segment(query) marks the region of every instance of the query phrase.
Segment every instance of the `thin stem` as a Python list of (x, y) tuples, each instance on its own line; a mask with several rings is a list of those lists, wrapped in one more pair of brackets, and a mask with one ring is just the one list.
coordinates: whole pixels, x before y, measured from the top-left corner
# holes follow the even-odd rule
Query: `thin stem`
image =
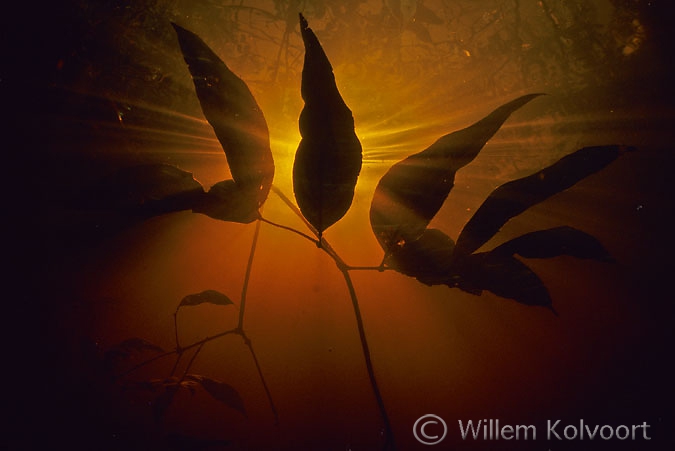
[(261, 221), (257, 221), (254, 234), (248, 261), (243, 285), (240, 303), (239, 318), (237, 328), (239, 330), (243, 330), (244, 319), (246, 302), (247, 291), (253, 262), (258, 239), (260, 230)]
[(318, 245), (318, 240), (315, 238), (298, 230), (291, 227), (276, 223), (265, 218), (261, 216), (260, 221), (265, 223), (278, 228), (289, 231), (298, 235)]
[(174, 375), (176, 371), (183, 354), (182, 352), (177, 350), (177, 355), (176, 360), (170, 374), (170, 377)]
[(203, 345), (203, 344), (224, 336), (232, 334), (239, 333), (239, 329), (231, 329), (212, 336), (207, 337), (182, 348), (180, 350), (176, 349), (158, 355), (150, 359), (140, 363), (134, 366), (117, 377), (119, 378), (127, 375), (141, 368), (162, 358), (167, 357), (171, 355), (177, 354), (181, 354), (186, 351), (195, 347)]
[(343, 275), (349, 292), (357, 324), (358, 331), (367, 370), (372, 389), (385, 427), (385, 449), (389, 446), (394, 450), (395, 444), (393, 433), (390, 422), (380, 390), (375, 375), (364, 325), (355, 289), (349, 273), (346, 269), (340, 269)]
[(279, 425), (279, 420), (278, 413), (269, 388), (264, 377), (263, 373), (256, 354), (253, 348), (251, 341), (242, 329), (239, 333), (242, 337), (246, 346), (248, 347), (252, 357), (262, 385), (266, 394), (271, 409), (274, 417), (274, 421), (275, 425)]
[(178, 330), (177, 320), (178, 308), (174, 314), (174, 327), (175, 337), (176, 349), (180, 351), (181, 347), (179, 343)]
[[(395, 449), (395, 444), (393, 432), (380, 390), (376, 379), (371, 357), (359, 304), (357, 296), (349, 271), (351, 269), (323, 237), (321, 237), (318, 243), (320, 248), (333, 259), (344, 278), (348, 289), (354, 312), (357, 324), (358, 331), (367, 371), (371, 385), (385, 428), (385, 449)], [(280, 189), (273, 185), (271, 189), (307, 226), (315, 235), (319, 236), (318, 232), (304, 217), (301, 212), (285, 194)], [(384, 259), (382, 264), (376, 268), (380, 270), (384, 269)]]
[(186, 367), (180, 380), (181, 382), (184, 380), (196, 358), (205, 344), (205, 342), (200, 344), (188, 363)]

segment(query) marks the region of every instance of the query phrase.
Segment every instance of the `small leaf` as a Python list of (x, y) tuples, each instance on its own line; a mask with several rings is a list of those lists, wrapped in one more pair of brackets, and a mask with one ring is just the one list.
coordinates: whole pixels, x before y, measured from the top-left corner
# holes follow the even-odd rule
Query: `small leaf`
[(111, 370), (115, 368), (121, 361), (125, 361), (130, 359), (134, 353), (146, 351), (157, 352), (164, 352), (164, 350), (160, 347), (140, 338), (130, 338), (112, 347), (105, 352), (103, 359), (104, 365)]
[(232, 305), (233, 303), (228, 296), (215, 290), (207, 290), (202, 292), (185, 296), (181, 301), (177, 308), (178, 309), (185, 306), (193, 306), (205, 303), (209, 303), (217, 305)]
[(270, 190), (274, 174), (274, 164), (270, 146), (268, 127), (262, 112), (245, 82), (235, 75), (219, 57), (195, 34), (173, 23), (183, 55), (192, 76), (198, 98), (207, 121), (211, 124), (219, 141), (224, 149), (233, 179), (240, 188), (251, 188), (255, 193), (256, 208), (260, 207), (265, 201)]
[(449, 286), (459, 288), (471, 294), (480, 294), (484, 289), (501, 297), (514, 300), (525, 305), (549, 307), (554, 313), (550, 296), (545, 286), (539, 277), (527, 266), (512, 256), (508, 255), (495, 254), (490, 252), (470, 255), (462, 259), (461, 265), (454, 266), (455, 273), (445, 282)]
[(131, 338), (124, 341), (117, 345), (118, 348), (129, 352), (132, 351), (143, 351), (147, 350), (157, 352), (164, 352), (164, 350), (160, 347), (140, 338)]
[(354, 129), (354, 120), (351, 112), (343, 100), (337, 88), (331, 65), (317, 38), (302, 15), (300, 15), (301, 32), (305, 47), (305, 54), (301, 90), (305, 105), (300, 115), (299, 126), (302, 138), (296, 153), (293, 170), (293, 189), (300, 210), (309, 223), (316, 228), (320, 236), (325, 230), (344, 216), (350, 207), (354, 196), (354, 190), (362, 164), (362, 148)]
[(246, 416), (246, 411), (241, 397), (237, 391), (228, 384), (199, 375), (190, 374), (184, 378), (190, 380), (197, 382), (215, 399), (231, 408), (232, 408), (240, 412)]
[(381, 246), (386, 252), (390, 252), (393, 246), (416, 240), (420, 237), (431, 220), (439, 210), (453, 187), (456, 171), (468, 164), (475, 158), (486, 143), (499, 129), (510, 114), (540, 94), (531, 94), (516, 99), (498, 108), (481, 120), (466, 128), (444, 136), (439, 139), (428, 148), (397, 163), (382, 177), (376, 188), (370, 210), (370, 218), (372, 229)]
[(204, 192), (202, 185), (194, 179), (192, 173), (184, 171), (174, 166), (166, 164), (149, 164), (122, 168), (82, 192), (79, 201), (80, 206), (91, 209), (104, 209), (130, 212), (142, 216), (151, 216), (176, 211), (191, 209)]
[(492, 254), (511, 255), (518, 255), (528, 258), (549, 258), (564, 255), (585, 259), (593, 259), (601, 261), (612, 261), (611, 257), (607, 251), (596, 238), (584, 232), (568, 226), (563, 226), (556, 228), (529, 233), (504, 243), (493, 250)]
[(572, 186), (579, 181), (603, 168), (616, 159), (624, 148), (617, 145), (610, 146), (586, 147), (566, 156), (554, 164), (538, 172), (527, 177), (506, 183), (493, 191), (465, 226), (459, 236), (456, 245), (456, 255), (460, 256), (472, 253), (494, 236), (509, 219), (523, 212), (532, 206)]

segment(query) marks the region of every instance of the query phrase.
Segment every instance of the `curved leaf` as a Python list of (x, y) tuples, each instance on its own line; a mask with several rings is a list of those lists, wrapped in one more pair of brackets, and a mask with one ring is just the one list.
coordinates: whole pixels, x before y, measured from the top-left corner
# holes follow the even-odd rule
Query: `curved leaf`
[(512, 299), (523, 304), (551, 307), (551, 300), (547, 290), (540, 279), (524, 264), (508, 254), (494, 252), (470, 255), (463, 259), (460, 264), (453, 260), (454, 243), (452, 239), (437, 229), (426, 229), (420, 238), (414, 241), (406, 242), (403, 246), (395, 247), (384, 261), (388, 266), (427, 285), (446, 285), (452, 288), (458, 288), (475, 295), (481, 295), (485, 289), (501, 297)]
[(205, 291), (198, 293), (185, 296), (181, 301), (177, 308), (177, 312), (182, 307), (199, 305), (205, 303), (209, 303), (217, 305), (233, 305), (233, 303), (228, 296), (215, 290), (205, 290)]
[(480, 294), (484, 289), (501, 297), (514, 300), (525, 305), (549, 307), (555, 314), (549, 293), (542, 281), (530, 268), (512, 256), (492, 253), (472, 254), (463, 259), (461, 266), (456, 266), (456, 273), (447, 280), (446, 284), (452, 287), (456, 287), (473, 294)]
[(354, 190), (362, 164), (362, 148), (354, 129), (354, 120), (351, 112), (343, 100), (337, 88), (331, 65), (318, 40), (302, 15), (300, 15), (301, 31), (305, 47), (305, 55), (302, 76), (301, 92), (305, 103), (299, 119), (299, 127), (302, 138), (296, 153), (293, 170), (293, 187), (295, 196), (302, 214), (317, 230), (320, 236), (325, 230), (344, 216), (350, 207), (354, 196)]
[(160, 347), (140, 338), (130, 338), (114, 346), (105, 352), (104, 359), (105, 364), (109, 367), (112, 367), (120, 361), (130, 359), (133, 354), (137, 352), (151, 351), (152, 352), (164, 352), (164, 350)]
[(109, 176), (103, 178), (95, 185), (83, 191), (78, 203), (86, 208), (99, 209), (110, 209), (129, 212), (142, 216), (152, 216), (164, 213), (189, 209), (193, 206), (204, 193), (202, 185), (194, 179), (192, 173), (184, 171), (175, 166), (167, 164), (148, 164), (121, 168)]
[(201, 375), (190, 374), (185, 376), (185, 378), (199, 383), (213, 398), (226, 405), (240, 412), (244, 415), (246, 415), (246, 411), (241, 397), (237, 391), (234, 388), (227, 384)]
[(521, 213), (532, 206), (572, 186), (579, 181), (603, 168), (616, 159), (624, 148), (618, 145), (583, 148), (564, 157), (554, 164), (536, 173), (524, 178), (509, 182), (499, 187), (492, 192), (465, 226), (457, 240), (456, 255), (460, 256), (472, 253), (489, 240), (511, 218)]
[(270, 146), (268, 127), (262, 112), (245, 82), (235, 75), (217, 55), (195, 34), (173, 23), (183, 55), (192, 76), (198, 98), (205, 116), (212, 127), (225, 152), (232, 176), (238, 186), (252, 188), (255, 192), (256, 208), (260, 207), (267, 198), (274, 174), (274, 164)]
[(439, 210), (447, 197), (454, 184), (455, 173), (474, 159), (486, 143), (498, 130), (511, 113), (541, 94), (531, 94), (516, 99), (498, 108), (481, 120), (466, 128), (444, 136), (439, 139), (428, 148), (397, 163), (382, 177), (376, 188), (370, 210), (370, 218), (372, 229), (385, 252), (390, 252), (395, 245), (401, 246), (406, 242), (415, 240), (420, 237), (431, 220)]
[(609, 261), (613, 260), (607, 251), (596, 238), (584, 232), (568, 226), (562, 226), (555, 228), (529, 233), (504, 243), (494, 249), (492, 254), (511, 255), (518, 255), (528, 258), (549, 258), (564, 255), (585, 259), (593, 259), (603, 261)]

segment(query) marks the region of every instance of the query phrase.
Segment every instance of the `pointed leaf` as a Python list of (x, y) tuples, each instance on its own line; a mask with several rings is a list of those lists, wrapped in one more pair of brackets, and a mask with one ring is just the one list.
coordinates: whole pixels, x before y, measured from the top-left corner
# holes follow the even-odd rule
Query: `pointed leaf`
[(466, 256), (462, 261), (461, 266), (455, 266), (455, 273), (447, 280), (446, 284), (452, 287), (456, 287), (473, 294), (480, 294), (483, 290), (487, 290), (501, 297), (514, 300), (525, 305), (540, 306), (547, 307), (554, 311), (549, 293), (540, 278), (527, 266), (512, 256), (490, 253), (482, 253)]
[(496, 133), (510, 114), (540, 94), (531, 94), (516, 99), (496, 109), (485, 118), (462, 130), (443, 136), (426, 149), (403, 160), (391, 167), (378, 183), (371, 206), (370, 217), (372, 229), (385, 252), (390, 252), (393, 246), (401, 246), (408, 241), (413, 241), (419, 238), (431, 220), (440, 209), (453, 186), (456, 171), (472, 161), (490, 138)]
[(305, 56), (303, 69), (301, 90), (305, 105), (300, 115), (299, 124), (302, 139), (296, 152), (293, 170), (293, 188), (298, 205), (303, 215), (318, 231), (319, 235), (325, 230), (344, 216), (350, 207), (353, 199), (355, 187), (362, 163), (362, 148), (354, 130), (354, 120), (351, 112), (343, 100), (337, 88), (331, 65), (317, 38), (301, 14), (300, 16), (301, 31), (305, 47)]
[(271, 186), (274, 173), (274, 164), (270, 147), (268, 127), (262, 112), (245, 82), (235, 75), (217, 55), (195, 34), (173, 23), (183, 55), (192, 76), (198, 98), (205, 116), (212, 127), (225, 152), (233, 179), (241, 188), (249, 187), (255, 190), (256, 207), (260, 207), (267, 197)]
[(141, 338), (132, 338), (125, 340), (117, 346), (121, 349), (128, 351), (142, 351), (147, 350), (157, 352), (165, 352), (162, 348), (147, 341)]
[(610, 146), (586, 147), (566, 156), (554, 164), (530, 176), (507, 183), (495, 189), (476, 212), (463, 229), (457, 241), (456, 251), (458, 256), (472, 253), (489, 240), (510, 219), (536, 204), (572, 186), (579, 181), (603, 168), (616, 159), (622, 150), (623, 146), (614, 145)]
[(231, 408), (232, 408), (246, 415), (246, 411), (241, 397), (237, 391), (232, 387), (225, 383), (199, 375), (191, 374), (184, 378), (190, 380), (197, 382), (215, 399)]
[(494, 249), (491, 253), (505, 255), (518, 255), (528, 258), (547, 258), (566, 255), (584, 259), (593, 259), (603, 261), (612, 261), (611, 257), (607, 251), (596, 238), (584, 232), (568, 226), (563, 226), (556, 228), (528, 233), (505, 243)]
[(233, 303), (228, 296), (215, 290), (207, 290), (202, 292), (185, 296), (181, 301), (177, 308), (178, 309), (185, 306), (193, 306), (205, 303), (209, 303), (217, 305), (232, 305)]
[(194, 179), (192, 173), (184, 171), (174, 166), (166, 164), (149, 164), (122, 168), (111, 175), (103, 178), (99, 182), (82, 192), (78, 203), (81, 207), (93, 209), (104, 209), (130, 212), (142, 216), (150, 216), (192, 208), (204, 192), (202, 185)]
[(539, 278), (528, 267), (508, 254), (487, 253), (467, 256), (460, 262), (453, 259), (454, 242), (446, 235), (437, 229), (426, 229), (420, 238), (414, 241), (406, 242), (403, 246), (397, 247), (387, 256), (385, 263), (394, 270), (415, 278), (426, 285), (446, 285), (453, 288), (458, 288), (475, 295), (480, 295), (485, 289), (501, 297), (512, 299), (524, 304), (550, 307), (551, 301), (547, 290)]

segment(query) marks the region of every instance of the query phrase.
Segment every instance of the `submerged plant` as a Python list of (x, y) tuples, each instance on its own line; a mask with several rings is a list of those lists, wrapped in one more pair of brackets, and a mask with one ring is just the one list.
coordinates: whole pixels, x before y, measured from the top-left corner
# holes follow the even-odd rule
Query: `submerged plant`
[[(503, 105), (469, 127), (443, 136), (427, 148), (393, 165), (378, 182), (370, 209), (370, 226), (385, 255), (379, 268), (350, 267), (324, 238), (323, 232), (342, 218), (350, 208), (362, 163), (362, 148), (354, 129), (353, 116), (337, 89), (332, 67), (315, 34), (300, 14), (300, 27), (305, 49), (301, 92), (305, 105), (299, 119), (301, 136), (293, 168), (293, 187), (297, 206), (272, 183), (275, 169), (265, 117), (246, 84), (194, 33), (173, 24), (203, 111), (224, 150), (233, 179), (217, 183), (207, 191), (187, 172), (166, 164), (127, 168), (103, 184), (97, 195), (109, 207), (129, 209), (142, 218), (186, 209), (223, 221), (256, 224), (239, 305), (238, 322), (231, 329), (189, 344), (180, 343), (178, 329), (180, 309), (208, 303), (225, 307), (236, 304), (227, 296), (212, 289), (183, 297), (174, 314), (175, 347), (167, 352), (141, 339), (129, 339), (109, 351), (106, 358), (112, 365), (138, 352), (152, 352), (157, 354), (117, 375), (128, 387), (159, 392), (153, 405), (155, 416), (159, 421), (179, 390), (195, 391), (199, 387), (220, 402), (246, 415), (245, 402), (232, 386), (210, 377), (190, 373), (190, 368), (205, 344), (228, 335), (240, 335), (252, 356), (275, 418), (278, 414), (252, 344), (244, 329), (247, 287), (262, 222), (302, 236), (332, 258), (343, 277), (351, 298), (367, 372), (383, 423), (385, 449), (394, 448), (394, 436), (383, 397), (380, 392), (355, 289), (350, 274), (360, 269), (394, 270), (428, 285), (446, 285), (478, 296), (485, 290), (520, 303), (554, 309), (547, 288), (536, 274), (516, 256), (527, 258), (548, 258), (564, 255), (610, 261), (607, 251), (594, 237), (568, 226), (530, 232), (484, 252), (477, 252), (510, 219), (610, 164), (625, 148), (616, 145), (582, 148), (534, 174), (505, 184), (492, 191), (455, 240), (440, 230), (428, 227), (453, 188), (456, 171), (471, 163), (511, 114), (542, 94), (525, 95)], [(307, 225), (308, 233), (267, 220), (260, 211), (271, 190)], [(139, 383), (127, 380), (132, 372), (159, 359), (173, 356), (176, 360), (168, 377)], [(179, 363), (189, 350), (193, 352), (182, 374), (176, 375)]]

